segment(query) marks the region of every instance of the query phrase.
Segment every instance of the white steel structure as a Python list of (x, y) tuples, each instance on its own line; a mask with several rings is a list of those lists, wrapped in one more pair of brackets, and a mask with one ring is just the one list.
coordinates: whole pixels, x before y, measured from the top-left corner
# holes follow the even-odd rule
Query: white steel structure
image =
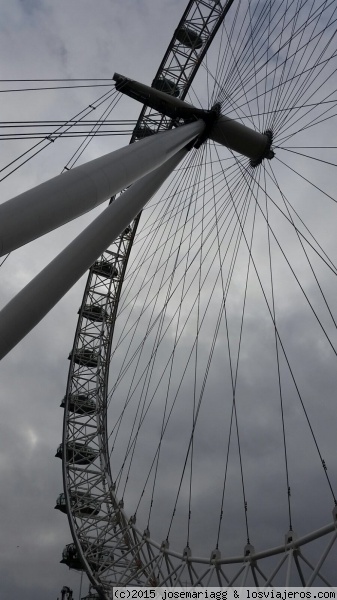
[[(68, 515), (73, 541), (65, 547), (62, 561), (71, 568), (85, 570), (92, 584), (92, 597), (110, 599), (112, 586), (336, 585), (337, 457), (324, 457), (325, 434), (312, 423), (314, 381), (301, 376), (303, 347), (312, 343), (312, 368), (325, 374), (329, 365), (329, 386), (336, 384), (336, 322), (334, 318), (337, 268), (328, 228), (318, 240), (314, 233), (323, 201), (327, 226), (334, 216), (336, 162), (325, 152), (333, 150), (336, 125), (337, 9), (334, 2), (316, 0), (258, 1), (190, 0), (152, 84), (152, 88), (115, 73), (116, 88), (144, 105), (129, 146), (62, 175), (0, 206), (0, 242), (2, 255), (79, 215), (111, 197), (110, 206), (0, 313), (0, 353), (2, 357), (39, 321), (82, 274), (90, 266), (73, 345), (64, 407), (63, 439), (55, 455), (62, 459), (64, 488), (55, 507)], [(317, 327), (313, 337), (305, 341), (306, 315), (301, 331), (295, 322), (288, 342), (283, 314), (299, 299)], [(322, 488), (309, 497), (300, 445), (309, 463), (316, 460)], [(328, 506), (325, 523), (313, 523), (315, 501)], [(249, 382), (258, 378), (261, 397), (253, 397)], [(265, 527), (251, 526), (254, 513), (264, 517)], [(155, 193), (168, 177), (166, 193), (160, 200)], [(325, 172), (305, 165), (318, 157)], [(274, 445), (279, 457), (278, 467), (270, 466)], [(250, 438), (250, 423), (259, 423), (257, 436)], [(208, 88), (197, 85), (204, 68)], [(145, 221), (140, 212), (153, 195)], [(310, 208), (308, 221), (303, 217), (305, 201)], [(305, 442), (301, 439), (303, 421), (306, 427)]]

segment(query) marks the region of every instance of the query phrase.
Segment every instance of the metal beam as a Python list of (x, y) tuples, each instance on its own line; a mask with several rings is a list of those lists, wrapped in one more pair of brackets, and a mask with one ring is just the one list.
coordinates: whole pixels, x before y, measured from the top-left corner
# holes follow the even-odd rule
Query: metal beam
[(156, 135), (115, 151), (75, 168), (33, 188), (0, 205), (0, 256), (9, 252), (66, 223), (90, 210), (161, 165), (202, 132), (205, 126), (201, 120), (193, 123)]
[(182, 149), (152, 173), (148, 174), (133, 185), (123, 194), (115, 200), (74, 240), (0, 311), (0, 359), (4, 357), (53, 307), (93, 263), (97, 258), (129, 224), (137, 215), (152, 196), (160, 187), (167, 177), (187, 153), (187, 149)]
[(273, 159), (274, 154), (271, 148), (272, 136), (271, 132), (261, 133), (238, 122), (224, 115), (219, 114), (220, 105), (217, 105), (210, 110), (203, 110), (169, 94), (128, 78), (115, 72), (113, 78), (116, 83), (116, 89), (122, 93), (152, 108), (173, 119), (182, 119), (188, 122), (198, 119), (204, 120), (208, 128), (206, 137), (238, 153), (251, 159), (253, 167), (259, 164), (263, 158)]

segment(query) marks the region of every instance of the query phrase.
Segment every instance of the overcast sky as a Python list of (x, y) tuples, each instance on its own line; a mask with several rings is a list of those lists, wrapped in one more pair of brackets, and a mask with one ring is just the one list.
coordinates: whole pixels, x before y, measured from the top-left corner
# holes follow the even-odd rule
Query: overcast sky
[[(0, 481), (1, 534), (0, 541), (0, 600), (55, 600), (64, 584), (71, 586), (78, 598), (81, 575), (59, 564), (63, 547), (72, 540), (66, 516), (53, 509), (58, 495), (62, 490), (61, 461), (53, 457), (62, 435), (62, 409), (58, 408), (65, 392), (68, 364), (85, 278), (84, 277), (46, 317), (1, 363)], [(0, 0), (0, 47), (1, 79), (109, 78), (115, 71), (150, 84), (186, 4), (173, 0), (96, 0)], [(248, 503), (252, 508), (252, 534), (259, 547), (282, 544), (287, 527), (279, 406), (277, 396), (274, 335), (256, 275), (251, 276), (245, 323), (245, 333), (240, 370), (238, 411), (242, 441)], [(275, 288), (281, 328), (294, 369), (335, 489), (337, 485), (336, 441), (336, 356), (323, 336), (296, 285), (291, 284), (287, 268), (274, 243)], [(193, 549), (208, 556), (214, 546), (222, 488), (224, 460), (231, 404), (223, 404), (222, 397), (232, 398), (225, 323), (222, 319), (211, 374), (207, 383), (207, 402), (202, 406), (196, 451)], [(293, 480), (295, 529), (302, 535), (329, 522), (333, 506), (319, 462), (283, 357), (281, 361), (287, 422), (288, 448)], [(1, 120), (69, 119), (96, 100), (107, 88), (1, 93)], [(1, 268), (0, 308), (4, 305), (68, 243), (102, 208), (14, 252)], [(190, 422), (191, 412), (181, 403), (163, 446), (152, 533), (160, 541), (165, 536), (175, 490), (182, 465), (178, 447)], [(335, 216), (333, 203), (322, 206), (323, 197), (318, 194), (319, 204), (313, 191), (275, 159), (273, 166), (287, 196), (296, 192), (297, 209), (327, 248), (336, 265)], [(78, 145), (78, 140), (59, 141), (2, 182), (1, 202), (61, 172)], [(233, 484), (226, 497), (227, 519), (220, 545), (224, 554), (240, 554), (245, 542), (236, 444), (228, 472)], [(152, 431), (160, 429), (162, 410), (155, 404), (144, 429), (144, 448), (138, 451), (130, 478), (127, 508), (133, 512), (155, 448), (150, 442)], [(298, 238), (280, 223), (279, 239), (286, 242), (296, 267), (334, 345), (337, 341), (336, 330), (324, 307), (310, 269), (300, 261)], [(228, 305), (233, 355), (237, 346), (248, 252), (242, 249)], [(221, 294), (213, 298), (201, 337), (197, 386), (200, 391), (212, 340), (215, 315), (221, 305)], [(298, 169), (335, 196), (333, 171), (324, 166), (302, 164), (299, 158)], [(254, 248), (261, 265), (260, 274), (270, 294), (269, 268), (266, 259), (268, 249), (265, 227), (261, 218)], [(332, 310), (335, 314), (336, 280), (312, 251), (311, 257)], [(129, 142), (127, 137), (101, 138), (90, 144), (82, 160), (89, 160)], [(1, 167), (31, 146), (31, 142), (1, 142)], [(186, 543), (186, 501), (178, 511), (174, 530), (178, 551)], [(114, 118), (137, 119), (139, 107), (127, 99)], [(173, 333), (163, 344), (156, 363), (157, 378), (172, 348)], [(188, 323), (182, 341), (182, 356), (188, 355), (196, 325), (193, 318)], [(141, 252), (134, 257), (138, 279), (131, 279), (127, 289), (130, 295), (149, 267), (141, 264)], [(130, 382), (131, 375), (119, 386), (113, 408), (118, 415)], [(126, 311), (119, 326), (136, 318), (146, 292), (138, 297), (134, 318)], [(128, 341), (117, 350), (112, 370), (117, 374)], [(208, 291), (216, 277), (211, 260), (204, 268), (209, 274)], [(184, 382), (180, 396), (191, 399), (191, 385)], [(147, 512), (140, 510), (138, 525), (143, 530)], [(182, 318), (186, 318), (193, 293), (187, 297)], [(147, 320), (137, 333), (138, 339), (146, 331)], [(278, 203), (282, 200), (275, 186), (271, 185)], [(19, 86), (14, 82), (1, 85), (3, 89)], [(82, 597), (89, 588), (84, 575)], [(200, 225), (195, 224), (195, 236), (200, 234)], [(325, 132), (337, 124), (329, 121)]]

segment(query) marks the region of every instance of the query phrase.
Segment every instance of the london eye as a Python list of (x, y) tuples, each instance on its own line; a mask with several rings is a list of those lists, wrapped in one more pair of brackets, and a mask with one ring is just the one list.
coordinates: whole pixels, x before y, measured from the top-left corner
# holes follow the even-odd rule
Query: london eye
[[(62, 405), (64, 412), (63, 435), (55, 455), (62, 460), (63, 486), (55, 506), (68, 517), (72, 539), (64, 548), (62, 560), (68, 567), (88, 573), (93, 597), (109, 600), (113, 585), (128, 586), (336, 585), (336, 331), (336, 132), (337, 9), (334, 2), (311, 0), (257, 2), (191, 0), (178, 23), (156, 74), (147, 82), (115, 71), (107, 99), (114, 110), (94, 123), (101, 135), (117, 105), (139, 106), (139, 117), (133, 121), (130, 146), (75, 168), (71, 163), (64, 174), (0, 206), (2, 259), (24, 244), (107, 200), (108, 206), (56, 259), (3, 308), (0, 318), (3, 357), (27, 333), (90, 266), (78, 317), (73, 346), (69, 351), (69, 375)], [(43, 205), (46, 194), (55, 205)], [(30, 208), (19, 217), (19, 206)], [(49, 133), (50, 144), (58, 137)]]

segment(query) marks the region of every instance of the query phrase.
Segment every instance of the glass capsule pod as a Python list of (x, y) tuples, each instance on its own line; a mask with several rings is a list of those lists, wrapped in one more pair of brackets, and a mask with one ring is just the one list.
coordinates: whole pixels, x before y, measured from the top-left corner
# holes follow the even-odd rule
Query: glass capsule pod
[(96, 322), (103, 322), (104, 319), (106, 319), (107, 313), (104, 308), (103, 306), (97, 305), (85, 305), (83, 309), (83, 316), (87, 319)]
[(91, 367), (96, 367), (98, 364), (99, 354), (95, 350), (88, 348), (81, 348), (76, 351), (69, 354), (69, 360), (73, 358), (74, 362), (80, 366)]
[(102, 260), (100, 261), (96, 261), (93, 266), (93, 272), (106, 278), (114, 279), (115, 278), (119, 276), (118, 270), (115, 265), (106, 260)]
[[(79, 570), (83, 570), (83, 566), (74, 543), (66, 545), (62, 552), (62, 559), (59, 563), (65, 564), (71, 569)], [(96, 569), (101, 562), (97, 559), (103, 556), (107, 560), (113, 560), (113, 556), (112, 552), (105, 550), (100, 550), (95, 552), (95, 549), (91, 548), (92, 552), (90, 558), (87, 559), (92, 568)]]
[[(68, 442), (67, 447), (67, 460), (72, 461), (77, 464), (84, 465), (92, 463), (96, 458), (98, 453), (91, 447), (79, 442)], [(58, 448), (55, 456), (62, 459), (63, 455), (63, 448), (61, 443)]]
[(66, 545), (62, 552), (62, 559), (60, 563), (66, 564), (70, 569), (83, 570), (83, 566), (77, 551), (75, 544), (71, 543), (71, 544)]
[(140, 139), (151, 136), (156, 133), (155, 132), (155, 131), (151, 129), (148, 125), (144, 124), (146, 125), (140, 125), (134, 129), (133, 135), (134, 134), (135, 139)]
[(201, 36), (197, 32), (192, 29), (185, 26), (181, 26), (176, 32), (176, 36), (177, 40), (187, 47), (195, 49), (200, 49), (203, 44), (203, 40)]
[[(95, 516), (99, 514), (101, 506), (100, 502), (92, 497), (90, 494), (83, 492), (78, 492), (75, 494), (70, 494), (70, 500), (72, 508), (79, 516)], [(62, 491), (59, 495), (56, 501), (56, 504), (54, 508), (65, 514), (67, 513), (66, 506), (66, 500), (65, 495)]]
[(180, 90), (176, 83), (173, 81), (167, 78), (163, 77), (159, 77), (154, 80), (152, 87), (167, 94), (177, 97), (180, 95)]
[[(90, 398), (88, 394), (69, 394), (68, 401), (68, 410), (77, 414), (83, 415), (88, 414), (93, 414), (96, 409), (96, 404), (94, 400)], [(65, 407), (66, 399), (65, 395), (60, 405), (63, 409)]]

